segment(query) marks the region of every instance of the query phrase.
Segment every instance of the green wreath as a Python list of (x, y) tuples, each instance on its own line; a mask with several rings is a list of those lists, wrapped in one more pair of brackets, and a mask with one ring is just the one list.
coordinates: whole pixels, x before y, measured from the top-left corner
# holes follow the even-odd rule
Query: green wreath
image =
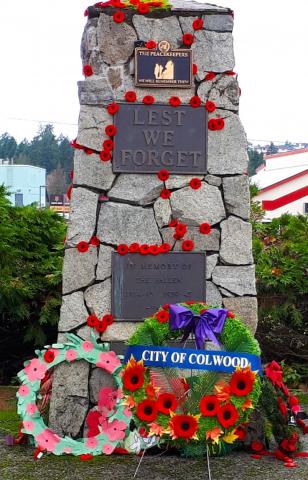
[[(125, 367), (123, 378), (125, 402), (132, 409), (134, 420), (145, 435), (157, 437), (158, 443), (165, 443), (175, 445), (189, 455), (189, 449), (203, 453), (208, 446), (212, 454), (222, 454), (230, 452), (233, 442), (242, 440), (245, 435), (245, 426), (249, 420), (250, 412), (257, 404), (260, 394), (260, 379), (249, 367), (242, 369), (238, 368), (232, 373), (230, 381), (226, 381), (226, 375), (211, 371), (186, 378), (179, 377), (176, 369), (164, 368), (146, 368), (141, 361), (136, 361), (132, 356)], [(147, 345), (164, 346), (183, 335), (183, 330), (171, 331), (169, 327), (169, 305), (165, 305), (155, 314), (144, 321), (128, 341), (129, 345)], [(223, 350), (251, 354), (260, 356), (260, 348), (250, 331), (237, 316), (228, 312), (222, 331), (219, 337)], [(188, 303), (178, 304), (187, 308), (197, 315), (206, 309), (213, 308), (203, 303)]]
[[(98, 455), (104, 453), (108, 455), (112, 453), (120, 441), (124, 439), (131, 419), (131, 412), (122, 402), (122, 385), (121, 372), (122, 368), (120, 359), (103, 344), (97, 344), (95, 337), (91, 334), (91, 341), (82, 339), (72, 334), (67, 334), (67, 343), (53, 345), (46, 350), (36, 351), (37, 357), (25, 363), (25, 368), (17, 374), (22, 384), (17, 392), (18, 404), (18, 413), (22, 417), (23, 427), (22, 432), (33, 436), (37, 447), (42, 451), (47, 451), (57, 455), (68, 454), (79, 455)], [(36, 405), (37, 397), (41, 382), (49, 369), (65, 361), (70, 362), (82, 359), (103, 369), (112, 375), (118, 389), (118, 399), (114, 408), (107, 416), (101, 428), (101, 433), (92, 437), (75, 440), (67, 436), (62, 438), (47, 427)]]

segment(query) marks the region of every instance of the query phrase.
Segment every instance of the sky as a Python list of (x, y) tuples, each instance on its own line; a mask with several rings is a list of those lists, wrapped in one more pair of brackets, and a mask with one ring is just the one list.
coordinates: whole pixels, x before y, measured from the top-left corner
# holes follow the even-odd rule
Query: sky
[[(2, 0), (0, 8), (0, 56), (2, 65), (0, 79), (0, 135), (6, 131), (20, 141), (24, 138), (31, 139), (37, 132), (40, 122), (54, 123), (56, 135), (62, 133), (72, 138), (76, 137), (79, 108), (77, 92), (77, 81), (83, 79), (79, 52), (82, 33), (86, 20), (82, 13), (91, 2), (87, 0), (22, 0), (6, 1)], [(308, 72), (307, 50), (308, 46), (308, 0), (257, 0), (220, 0), (217, 4), (232, 8), (235, 13), (234, 37), (236, 64), (235, 70), (238, 74), (242, 94), (240, 108), (240, 115), (250, 141), (277, 141), (308, 142), (307, 114), (308, 100), (307, 88)]]

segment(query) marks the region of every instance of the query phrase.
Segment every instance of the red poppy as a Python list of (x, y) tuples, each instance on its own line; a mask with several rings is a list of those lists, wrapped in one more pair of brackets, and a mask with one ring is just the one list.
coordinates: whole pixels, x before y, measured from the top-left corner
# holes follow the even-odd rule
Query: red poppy
[(160, 253), (160, 247), (157, 245), (151, 245), (149, 248), (149, 253), (153, 255), (156, 255)]
[(208, 129), (212, 131), (213, 131), (217, 130), (216, 121), (216, 120), (217, 119), (213, 118), (209, 120), (208, 123)]
[(196, 434), (198, 427), (198, 423), (195, 417), (191, 415), (174, 415), (170, 421), (169, 426), (173, 434), (173, 438), (181, 438), (188, 439), (192, 438)]
[(168, 180), (168, 179), (170, 175), (168, 171), (169, 170), (163, 169), (162, 169), (157, 173), (157, 178), (158, 176), (159, 180), (164, 181)]
[(201, 186), (201, 180), (197, 178), (194, 178), (190, 180), (189, 184), (192, 189), (196, 190), (200, 188)]
[(103, 320), (98, 320), (96, 327), (95, 327), (98, 333), (102, 333), (106, 331), (107, 327), (107, 324), (103, 318), (101, 319)]
[(206, 110), (211, 113), (211, 112), (215, 111), (216, 107), (215, 103), (211, 101), (207, 100), (209, 101), (206, 101), (205, 106)]
[(160, 252), (163, 253), (168, 253), (170, 251), (170, 247), (171, 248), (169, 243), (162, 243), (164, 244), (160, 245)]
[(98, 324), (99, 320), (97, 316), (93, 314), (91, 315), (89, 315), (87, 319), (87, 325), (91, 328), (96, 328)]
[(178, 223), (178, 220), (176, 219), (172, 219), (169, 223), (169, 227), (171, 228), (175, 227)]
[(73, 187), (74, 186), (70, 185), (67, 190), (66, 193), (66, 197), (67, 195), (68, 200), (71, 200), (71, 196)]
[(203, 25), (203, 20), (198, 18), (199, 19), (195, 19), (192, 25), (194, 30), (198, 30), (202, 29)]
[(277, 362), (273, 361), (271, 363), (267, 365), (265, 369), (265, 373), (266, 375), (274, 386), (277, 386), (281, 388), (281, 387), (283, 380), (283, 373), (281, 367)]
[(129, 367), (126, 368), (123, 375), (123, 384), (125, 389), (131, 391), (135, 391), (142, 387), (144, 383), (144, 368), (142, 365), (134, 364), (133, 366)]
[(207, 73), (205, 77), (205, 81), (209, 81), (214, 79), (216, 77), (216, 73), (212, 72), (208, 72), (210, 73)]
[(96, 247), (100, 245), (100, 241), (98, 237), (97, 236), (93, 236), (90, 241), (90, 243), (91, 245)]
[(245, 439), (246, 437), (246, 431), (240, 424), (236, 429), (234, 433), (236, 434), (234, 435), (237, 435), (239, 440), (241, 441)]
[(288, 400), (288, 402), (290, 406), (291, 407), (295, 406), (299, 404), (299, 401), (297, 397), (293, 395), (291, 395)]
[(80, 460), (83, 461), (87, 461), (92, 459), (93, 457), (93, 455), (89, 453), (85, 453), (87, 454), (81, 454), (79, 457)]
[(110, 151), (106, 150), (102, 150), (99, 155), (101, 160), (101, 161), (105, 162), (110, 160), (111, 158), (111, 156)]
[(235, 315), (231, 312), (228, 311), (227, 313), (227, 317), (230, 318), (235, 318)]
[(126, 255), (128, 253), (129, 249), (127, 245), (125, 244), (119, 244), (117, 247), (117, 252), (121, 255)]
[(53, 362), (55, 358), (55, 354), (53, 350), (47, 350), (44, 354), (44, 359), (46, 363), (51, 363)]
[(94, 150), (90, 148), (84, 147), (83, 149), (86, 154), (89, 155), (93, 154), (94, 152)]
[(144, 96), (143, 100), (142, 100), (144, 104), (149, 105), (153, 104), (155, 100), (154, 101), (154, 97), (150, 95), (145, 95), (147, 96)]
[(189, 102), (192, 107), (195, 108), (196, 108), (200, 107), (201, 103), (201, 100), (199, 96), (193, 96), (192, 98), (191, 96), (190, 102)]
[(163, 199), (169, 199), (171, 195), (171, 191), (168, 189), (163, 189), (160, 194), (160, 197)]
[(233, 404), (229, 403), (228, 403), (220, 407), (220, 408), (217, 413), (217, 418), (219, 422), (223, 427), (227, 429), (228, 428), (235, 424), (236, 420), (237, 421), (239, 416), (237, 411)]
[[(110, 4), (114, 7), (117, 8), (124, 8), (126, 5), (119, 0), (111, 0)], [(104, 3), (103, 1), (103, 5), (106, 6), (107, 6), (105, 1)]]
[(169, 320), (169, 312), (168, 312), (165, 310), (160, 310), (160, 311), (156, 313), (156, 319), (161, 323), (167, 323)]
[(256, 441), (251, 442), (250, 446), (253, 451), (257, 451), (258, 452), (263, 450), (264, 448), (264, 446), (262, 442), (258, 440), (254, 440)]
[(184, 240), (182, 243), (182, 250), (185, 251), (189, 251), (193, 250), (194, 246), (194, 242), (191, 240)]
[(143, 244), (140, 246), (140, 250), (139, 250), (142, 255), (144, 255), (149, 254), (149, 250), (150, 248), (148, 244)]
[(185, 33), (182, 37), (182, 41), (184, 45), (188, 46), (192, 45), (192, 44), (194, 40), (194, 39), (193, 35), (189, 33)]
[(119, 108), (119, 105), (117, 103), (113, 102), (114, 103), (109, 104), (107, 108), (108, 113), (111, 115), (113, 115), (118, 112)]
[(82, 241), (81, 241), (77, 244), (77, 248), (80, 253), (84, 253), (88, 251), (89, 247), (89, 246), (88, 242)]
[(223, 73), (229, 76), (234, 76), (237, 74), (233, 71), (226, 71)]
[(84, 75), (87, 77), (92, 76), (93, 74), (93, 70), (91, 66), (87, 64), (88, 65), (84, 65), (83, 70)]
[(113, 14), (113, 18), (114, 22), (118, 24), (122, 23), (125, 19), (125, 16), (123, 12), (119, 11), (118, 11)]
[(178, 405), (178, 402), (174, 394), (170, 393), (163, 393), (158, 396), (157, 403), (157, 407), (158, 411), (162, 413), (167, 415), (170, 414), (170, 411), (175, 411)]
[(184, 238), (183, 237), (187, 231), (187, 228), (185, 224), (178, 223), (176, 227), (175, 228), (176, 236), (177, 234), (180, 238)]
[(117, 132), (117, 130), (115, 126), (111, 124), (105, 127), (105, 131), (106, 135), (110, 136), (111, 137), (115, 136)]
[(133, 253), (137, 253), (139, 251), (140, 247), (139, 243), (133, 242), (135, 243), (130, 244), (129, 248), (129, 252)]
[(128, 102), (135, 102), (137, 98), (136, 93), (133, 91), (127, 91), (125, 94), (125, 100)]
[(210, 234), (211, 230), (211, 227), (209, 223), (203, 223), (199, 226), (199, 230), (201, 234)]
[(169, 304), (165, 304), (161, 307), (165, 310), (169, 310), (170, 306)]
[(251, 370), (237, 370), (233, 373), (229, 384), (231, 389), (232, 394), (239, 396), (246, 396), (252, 391), (254, 382), (254, 376)]
[(113, 150), (114, 144), (113, 140), (109, 139), (107, 139), (103, 142), (103, 146), (102, 144), (104, 150), (111, 151)]
[(142, 421), (149, 422), (153, 422), (157, 417), (158, 412), (157, 409), (156, 402), (152, 400), (146, 399), (141, 402), (137, 405), (136, 414), (138, 418)]
[(180, 106), (181, 102), (180, 98), (176, 96), (173, 96), (169, 98), (169, 104), (174, 107)]
[(195, 75), (197, 74), (198, 68), (196, 64), (193, 64), (192, 67), (192, 74)]
[(219, 408), (219, 403), (218, 398), (214, 395), (206, 395), (201, 399), (200, 404), (200, 410), (203, 416), (214, 416), (216, 415)]
[(148, 5), (144, 3), (140, 3), (139, 5), (138, 3), (137, 9), (140, 14), (144, 14), (149, 13), (149, 7)]
[(176, 233), (173, 235), (173, 238), (177, 241), (178, 240), (180, 240), (184, 237)]
[(102, 317), (102, 321), (106, 323), (107, 326), (110, 326), (113, 322), (113, 316), (110, 314), (106, 314)]
[(147, 42), (146, 43), (145, 45), (147, 49), (155, 49), (157, 45), (157, 43), (153, 40), (151, 40)]
[(225, 122), (224, 124), (224, 119), (222, 118), (217, 118), (216, 121), (216, 130), (221, 130), (224, 128)]

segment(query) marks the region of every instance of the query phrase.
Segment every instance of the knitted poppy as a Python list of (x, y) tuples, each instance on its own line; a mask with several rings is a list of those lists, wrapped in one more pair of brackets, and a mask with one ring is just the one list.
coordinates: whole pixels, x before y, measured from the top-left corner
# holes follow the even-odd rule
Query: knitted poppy
[(170, 393), (163, 393), (158, 396), (157, 403), (157, 407), (158, 411), (164, 414), (168, 415), (171, 411), (175, 411), (178, 405), (178, 402), (174, 394)]
[(159, 180), (164, 181), (168, 180), (168, 179), (170, 175), (168, 171), (169, 170), (163, 169), (161, 170), (157, 173), (157, 178), (158, 176)]
[(205, 77), (205, 81), (209, 81), (214, 79), (216, 77), (216, 73), (212, 72), (208, 72), (210, 73), (207, 73)]
[(197, 431), (198, 427), (198, 423), (195, 417), (191, 415), (174, 415), (169, 423), (169, 425), (173, 438), (177, 438), (190, 439), (194, 437)]
[(135, 243), (130, 244), (129, 248), (129, 252), (133, 253), (137, 253), (139, 251), (140, 247), (139, 243), (133, 242)]
[(210, 113), (214, 111), (215, 111), (216, 107), (215, 103), (211, 101), (207, 100), (209, 101), (206, 101), (205, 106), (206, 110)]
[(195, 75), (197, 74), (198, 68), (196, 64), (193, 64), (192, 67), (192, 74)]
[(181, 102), (180, 98), (176, 96), (173, 96), (169, 98), (169, 104), (174, 107), (180, 106)]
[(87, 64), (88, 65), (84, 65), (83, 70), (84, 75), (87, 77), (92, 76), (93, 74), (93, 70), (91, 66)]
[(149, 13), (149, 7), (148, 5), (144, 3), (140, 3), (139, 5), (138, 3), (137, 9), (140, 14), (144, 14)]
[(153, 255), (156, 255), (160, 253), (160, 247), (157, 245), (151, 245), (149, 248), (149, 253)]
[(137, 98), (136, 93), (133, 91), (127, 91), (125, 94), (125, 100), (128, 102), (135, 102)]
[(140, 250), (139, 250), (142, 255), (144, 255), (149, 254), (149, 250), (150, 248), (148, 244), (143, 244), (140, 246)]
[(175, 234), (174, 232), (173, 237), (176, 241), (178, 240), (180, 240), (184, 237), (176, 233)]
[(154, 101), (154, 97), (150, 95), (146, 95), (146, 97), (145, 95), (142, 101), (144, 104), (149, 105), (153, 104), (155, 100)]
[(227, 317), (230, 318), (235, 318), (235, 315), (231, 312), (228, 311), (227, 313)]
[(93, 314), (87, 317), (87, 325), (91, 328), (96, 328), (96, 327), (98, 324), (99, 320), (97, 316)]
[(153, 422), (157, 417), (158, 412), (157, 409), (156, 403), (155, 401), (146, 399), (141, 402), (137, 405), (136, 414), (138, 418), (142, 421), (149, 422)]
[(219, 422), (223, 427), (227, 429), (228, 428), (235, 424), (238, 419), (239, 416), (237, 411), (233, 404), (229, 403), (226, 403), (226, 404), (220, 407), (217, 413), (217, 418)]
[(119, 105), (116, 103), (114, 102), (112, 103), (107, 106), (107, 110), (110, 115), (113, 115), (118, 112), (119, 108)]
[(171, 228), (176, 227), (177, 223), (178, 225), (178, 220), (176, 219), (172, 219), (169, 223), (169, 225), (167, 225)]
[(110, 314), (106, 314), (102, 317), (102, 321), (108, 326), (110, 326), (113, 322), (113, 316)]
[(258, 440), (254, 440), (256, 441), (251, 442), (250, 446), (253, 451), (262, 451), (264, 448), (264, 446), (262, 442)]
[(77, 244), (77, 248), (80, 253), (84, 253), (88, 251), (89, 247), (89, 246), (88, 242), (82, 241), (81, 241)]
[(116, 127), (112, 124), (105, 126), (105, 131), (106, 135), (110, 136), (111, 137), (115, 136), (117, 132), (117, 131)]
[(187, 231), (187, 228), (185, 224), (178, 223), (175, 228), (175, 231), (177, 235), (181, 238), (184, 236)]
[(206, 223), (202, 223), (199, 227), (199, 230), (201, 234), (209, 234), (211, 232), (211, 228), (210, 224)]
[(254, 382), (254, 376), (251, 370), (236, 370), (232, 375), (231, 379), (229, 384), (231, 389), (232, 394), (239, 396), (246, 396), (252, 391)]
[(200, 401), (200, 410), (203, 416), (214, 416), (216, 415), (219, 408), (219, 403), (218, 398), (214, 395), (205, 395)]
[(107, 327), (107, 325), (103, 318), (102, 320), (98, 320), (96, 327), (95, 327), (97, 332), (100, 333), (104, 333), (106, 331)]
[(163, 189), (160, 194), (160, 197), (163, 199), (169, 199), (171, 195), (171, 191), (168, 189)]
[(163, 253), (168, 253), (170, 251), (170, 247), (171, 248), (169, 243), (163, 243), (160, 247), (160, 252)]
[(199, 19), (195, 19), (192, 25), (192, 26), (194, 30), (198, 30), (202, 29), (203, 25), (203, 20), (198, 18)]
[(201, 180), (197, 178), (194, 178), (190, 180), (189, 184), (192, 189), (196, 190), (200, 188), (201, 186)]
[(49, 349), (50, 350), (47, 350), (44, 354), (44, 356), (43, 356), (46, 363), (51, 363), (53, 362), (55, 358), (55, 354), (54, 351)]
[(105, 162), (110, 160), (111, 158), (111, 156), (110, 151), (106, 150), (102, 150), (99, 155), (101, 160), (101, 161)]
[(126, 368), (123, 375), (123, 383), (124, 387), (126, 390), (135, 391), (142, 387), (144, 383), (144, 368), (142, 365), (135, 363), (135, 364), (131, 366)]
[(125, 16), (123, 12), (119, 11), (118, 11), (113, 14), (113, 18), (114, 22), (118, 24), (122, 23), (125, 19)]
[(234, 76), (237, 74), (233, 71), (226, 71), (223, 73), (229, 76)]
[(185, 251), (191, 251), (194, 247), (194, 242), (191, 240), (184, 240), (182, 243), (182, 250)]
[(216, 130), (222, 130), (224, 127), (224, 119), (222, 118), (217, 118), (216, 121)]
[(182, 37), (182, 41), (184, 45), (188, 46), (192, 45), (192, 44), (194, 40), (194, 39), (193, 35), (189, 33), (185, 33)]
[(89, 155), (93, 154), (94, 152), (94, 150), (86, 147), (83, 148), (85, 149), (83, 149), (86, 154)]
[(90, 241), (90, 243), (91, 245), (96, 247), (100, 245), (100, 241), (98, 237), (97, 236), (93, 236)]
[(213, 131), (217, 130), (216, 125), (216, 120), (217, 119), (213, 118), (209, 120), (208, 123), (208, 129), (212, 131)]
[(114, 144), (113, 140), (109, 139), (106, 139), (103, 143), (102, 145), (104, 150), (111, 151), (113, 150)]
[(92, 459), (93, 457), (93, 455), (89, 453), (85, 453), (87, 454), (81, 454), (79, 457), (80, 461), (88, 461)]
[(117, 247), (117, 252), (121, 255), (126, 255), (128, 253), (129, 249), (127, 245), (125, 244), (119, 244)]
[(201, 100), (199, 96), (193, 96), (192, 98), (191, 96), (190, 103), (189, 101), (191, 107), (195, 108), (198, 108), (201, 104)]
[(153, 40), (151, 40), (147, 42), (146, 43), (145, 45), (147, 49), (155, 49), (157, 45), (157, 43)]
[(159, 310), (161, 311), (157, 312), (155, 316), (158, 321), (158, 322), (163, 323), (167, 323), (169, 320), (169, 314), (168, 312), (164, 310)]

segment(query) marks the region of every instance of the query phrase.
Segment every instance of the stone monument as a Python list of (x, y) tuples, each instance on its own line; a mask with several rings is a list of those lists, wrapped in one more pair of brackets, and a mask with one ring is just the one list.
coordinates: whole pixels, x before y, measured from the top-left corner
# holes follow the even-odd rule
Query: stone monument
[[(247, 146), (246, 136), (238, 115), (240, 90), (233, 70), (235, 65), (232, 39), (233, 15), (230, 9), (191, 1), (174, 1), (171, 11), (156, 10), (145, 16), (132, 9), (123, 9), (126, 18), (120, 23), (114, 22), (113, 15), (118, 9), (111, 7), (90, 7), (80, 49), (83, 65), (90, 65), (94, 73), (78, 83), (80, 107), (79, 123), (75, 154), (70, 217), (63, 269), (63, 296), (58, 341), (65, 341), (65, 332), (73, 332), (86, 340), (92, 331), (87, 324), (88, 314), (100, 316), (113, 312), (114, 321), (102, 335), (102, 340), (110, 343), (111, 350), (120, 351), (142, 318), (138, 305), (144, 309), (147, 301), (152, 310), (161, 299), (166, 302), (186, 300), (195, 293), (214, 306), (223, 306), (238, 314), (254, 333), (257, 323), (257, 304), (249, 216), (250, 207)], [(74, 437), (81, 435), (87, 410), (96, 403), (99, 388), (110, 381), (107, 375), (83, 361), (59, 365), (55, 372), (50, 410), (50, 426), (60, 435), (68, 434)], [(194, 78), (170, 85), (177, 59), (165, 69), (156, 62), (156, 80), (169, 85), (143, 85), (135, 86), (135, 50), (150, 40), (172, 50), (191, 49)], [(117, 245), (134, 243), (154, 245), (170, 243), (171, 253), (144, 256), (141, 262), (139, 253), (119, 257)], [(194, 242), (193, 252), (182, 252), (182, 240), (174, 239), (174, 228), (170, 227), (170, 221), (175, 218), (187, 226), (186, 237)], [(104, 129), (114, 123), (117, 128), (114, 143), (114, 161), (101, 161), (102, 143), (109, 138)], [(155, 274), (157, 298), (152, 295), (151, 275), (142, 273), (125, 277), (128, 267), (145, 269), (145, 263), (158, 270)], [(80, 241), (89, 242), (94, 235), (100, 239), (99, 246), (90, 245), (86, 253), (80, 253), (76, 247)], [(186, 269), (191, 285), (179, 286), (181, 282), (178, 272), (163, 272), (167, 269)], [(224, 128), (217, 130), (207, 129), (208, 120), (218, 117), (224, 119)], [(164, 185), (156, 174), (163, 167), (171, 173)], [(199, 226), (203, 221), (211, 224), (211, 231), (207, 236), (200, 233)], [(129, 288), (133, 307), (126, 315), (125, 293)], [(169, 97), (178, 97), (181, 101), (180, 113), (170, 105)], [(121, 108), (114, 117), (108, 113), (107, 106), (115, 102)], [(183, 34), (195, 34), (191, 47), (183, 45)], [(217, 109), (210, 113), (205, 112), (204, 103), (209, 100), (215, 103)], [(197, 95), (203, 104), (198, 108), (190, 107), (190, 99)], [(124, 95), (128, 92), (136, 92), (136, 103), (127, 102)], [(150, 107), (142, 101), (145, 96), (153, 96), (156, 102)], [(201, 187), (195, 190), (189, 184), (194, 177), (201, 181)], [(202, 27), (194, 31), (192, 24), (198, 18), (203, 20)], [(170, 198), (161, 198), (162, 187), (172, 192)], [(198, 261), (187, 261), (196, 254)], [(140, 263), (128, 260), (138, 257)]]

